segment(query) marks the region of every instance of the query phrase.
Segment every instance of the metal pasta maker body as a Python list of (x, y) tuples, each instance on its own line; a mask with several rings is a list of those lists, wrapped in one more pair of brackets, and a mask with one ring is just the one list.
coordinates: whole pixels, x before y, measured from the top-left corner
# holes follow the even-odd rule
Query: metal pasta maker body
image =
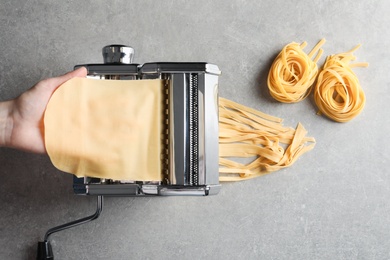
[(203, 62), (166, 62), (146, 63), (141, 65), (132, 63), (134, 52), (132, 47), (121, 45), (110, 45), (103, 48), (104, 63), (76, 65), (75, 68), (86, 67), (88, 71), (87, 77), (99, 80), (134, 80), (157, 79), (163, 80), (163, 108), (161, 112), (163, 117), (161, 138), (163, 147), (161, 152), (162, 174), (162, 181), (154, 182), (115, 180), (85, 177), (81, 178), (74, 177), (73, 188), (75, 193), (81, 195), (97, 195), (97, 208), (95, 214), (49, 229), (46, 233), (43, 242), (39, 242), (37, 259), (53, 259), (53, 253), (48, 239), (51, 234), (66, 229), (91, 221), (99, 217), (103, 207), (103, 196), (154, 196), (177, 195), (209, 195), (216, 194), (220, 191), (218, 164), (219, 159), (218, 142), (219, 135), (218, 120), (218, 78), (221, 73), (216, 65)]
[(112, 45), (103, 48), (104, 64), (90, 64), (78, 65), (74, 68), (85, 66), (88, 71), (88, 77), (103, 80), (131, 80), (160, 79), (164, 81), (163, 96), (163, 125), (162, 142), (163, 146), (162, 157), (163, 180), (157, 183), (150, 182), (114, 180), (91, 178), (74, 178), (74, 190), (76, 194), (97, 195), (111, 195), (118, 196), (131, 195), (135, 196), (150, 195), (206, 195), (219, 193), (220, 187), (219, 183), (218, 160), (218, 78), (221, 72), (216, 65), (206, 63), (180, 62), (182, 63), (167, 62), (147, 63), (140, 65), (131, 63), (134, 52), (131, 47), (119, 45)]

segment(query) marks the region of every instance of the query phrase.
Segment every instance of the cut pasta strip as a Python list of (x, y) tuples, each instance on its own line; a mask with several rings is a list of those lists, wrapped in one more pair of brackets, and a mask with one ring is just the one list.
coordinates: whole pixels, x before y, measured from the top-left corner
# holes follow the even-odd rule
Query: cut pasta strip
[(351, 64), (349, 63), (357, 58), (352, 53), (361, 46), (358, 45), (348, 52), (328, 56), (322, 70), (319, 74), (314, 92), (314, 100), (319, 109), (319, 114), (323, 114), (335, 121), (340, 122), (345, 122), (349, 121), (358, 115), (363, 110), (365, 103), (365, 95), (357, 77), (351, 68), (354, 67), (367, 67), (369, 63), (357, 63)]
[[(285, 46), (274, 61), (269, 72), (267, 83), (271, 96), (277, 100), (284, 103), (293, 103), (298, 102), (306, 98), (309, 94), (312, 86), (318, 73), (317, 61), (319, 60), (323, 52), (321, 46), (325, 43), (325, 39), (321, 39), (308, 55), (303, 50), (308, 43), (304, 42), (300, 44), (293, 42)], [(312, 59), (316, 51), (317, 55)]]
[[(255, 110), (220, 97), (219, 102), (220, 120), (219, 140), (220, 158), (219, 162), (220, 166), (220, 181), (239, 181), (253, 178), (290, 166), (303, 154), (314, 148), (316, 139), (306, 136), (307, 132), (301, 124), (299, 123), (296, 129), (285, 127), (282, 124), (282, 119), (270, 116)], [(253, 159), (248, 163), (242, 163), (237, 161), (233, 158), (242, 159)]]

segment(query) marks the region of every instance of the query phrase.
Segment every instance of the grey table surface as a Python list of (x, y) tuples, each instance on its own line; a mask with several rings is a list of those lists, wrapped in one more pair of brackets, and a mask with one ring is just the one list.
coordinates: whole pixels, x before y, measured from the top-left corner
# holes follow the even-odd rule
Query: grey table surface
[[(285, 126), (294, 126), (300, 121), (317, 141), (315, 149), (301, 157), (292, 167), (252, 180), (224, 185), (219, 195), (207, 197), (127, 198), (106, 198), (102, 216), (94, 222), (53, 235), (51, 239), (56, 259), (323, 259), (390, 259), (390, 172), (388, 166), (390, 155), (388, 134), (390, 130), (389, 74), (390, 34), (390, 1), (238, 1), (74, 1), (21, 1), (1, 0), (0, 8), (0, 101), (14, 98), (41, 79), (61, 74), (72, 69), (75, 64), (101, 62), (101, 47), (117, 42), (135, 47), (137, 63), (160, 61), (207, 61), (218, 65), (224, 74), (220, 78), (220, 95), (278, 117), (283, 117)], [(35, 259), (36, 242), (41, 239), (48, 228), (93, 213), (95, 205), (95, 198), (73, 195), (72, 176), (55, 169), (46, 155), (31, 154), (0, 147), (0, 259)], [(361, 42), (362, 47), (355, 53), (359, 61), (369, 61), (370, 67), (354, 69), (367, 96), (366, 107), (358, 117), (345, 124), (336, 123), (318, 115), (311, 97), (297, 104), (283, 104), (273, 101), (267, 92), (266, 78), (272, 61), (284, 45), (292, 41), (299, 42), (308, 41), (308, 51), (323, 37), (327, 39), (319, 66), (323, 64), (326, 55), (347, 51)]]

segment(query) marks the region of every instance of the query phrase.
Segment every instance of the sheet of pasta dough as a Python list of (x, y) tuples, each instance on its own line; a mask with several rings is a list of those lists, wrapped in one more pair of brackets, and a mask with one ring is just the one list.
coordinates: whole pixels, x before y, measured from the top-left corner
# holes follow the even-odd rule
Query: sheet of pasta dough
[(161, 126), (162, 80), (100, 80), (84, 78), (73, 78), (59, 87), (52, 96), (47, 106), (44, 118), (45, 134), (45, 143), (48, 154), (54, 166), (63, 171), (74, 174), (79, 177), (85, 176), (123, 180), (156, 181), (161, 180)]

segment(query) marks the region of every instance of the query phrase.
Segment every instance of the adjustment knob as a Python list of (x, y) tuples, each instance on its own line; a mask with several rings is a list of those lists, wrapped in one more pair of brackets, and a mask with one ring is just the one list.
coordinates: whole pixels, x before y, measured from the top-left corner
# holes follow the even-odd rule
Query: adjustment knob
[(109, 45), (104, 47), (103, 46), (102, 52), (105, 65), (106, 64), (116, 63), (117, 64), (131, 64), (133, 61), (134, 54), (134, 50), (132, 47), (124, 45)]

